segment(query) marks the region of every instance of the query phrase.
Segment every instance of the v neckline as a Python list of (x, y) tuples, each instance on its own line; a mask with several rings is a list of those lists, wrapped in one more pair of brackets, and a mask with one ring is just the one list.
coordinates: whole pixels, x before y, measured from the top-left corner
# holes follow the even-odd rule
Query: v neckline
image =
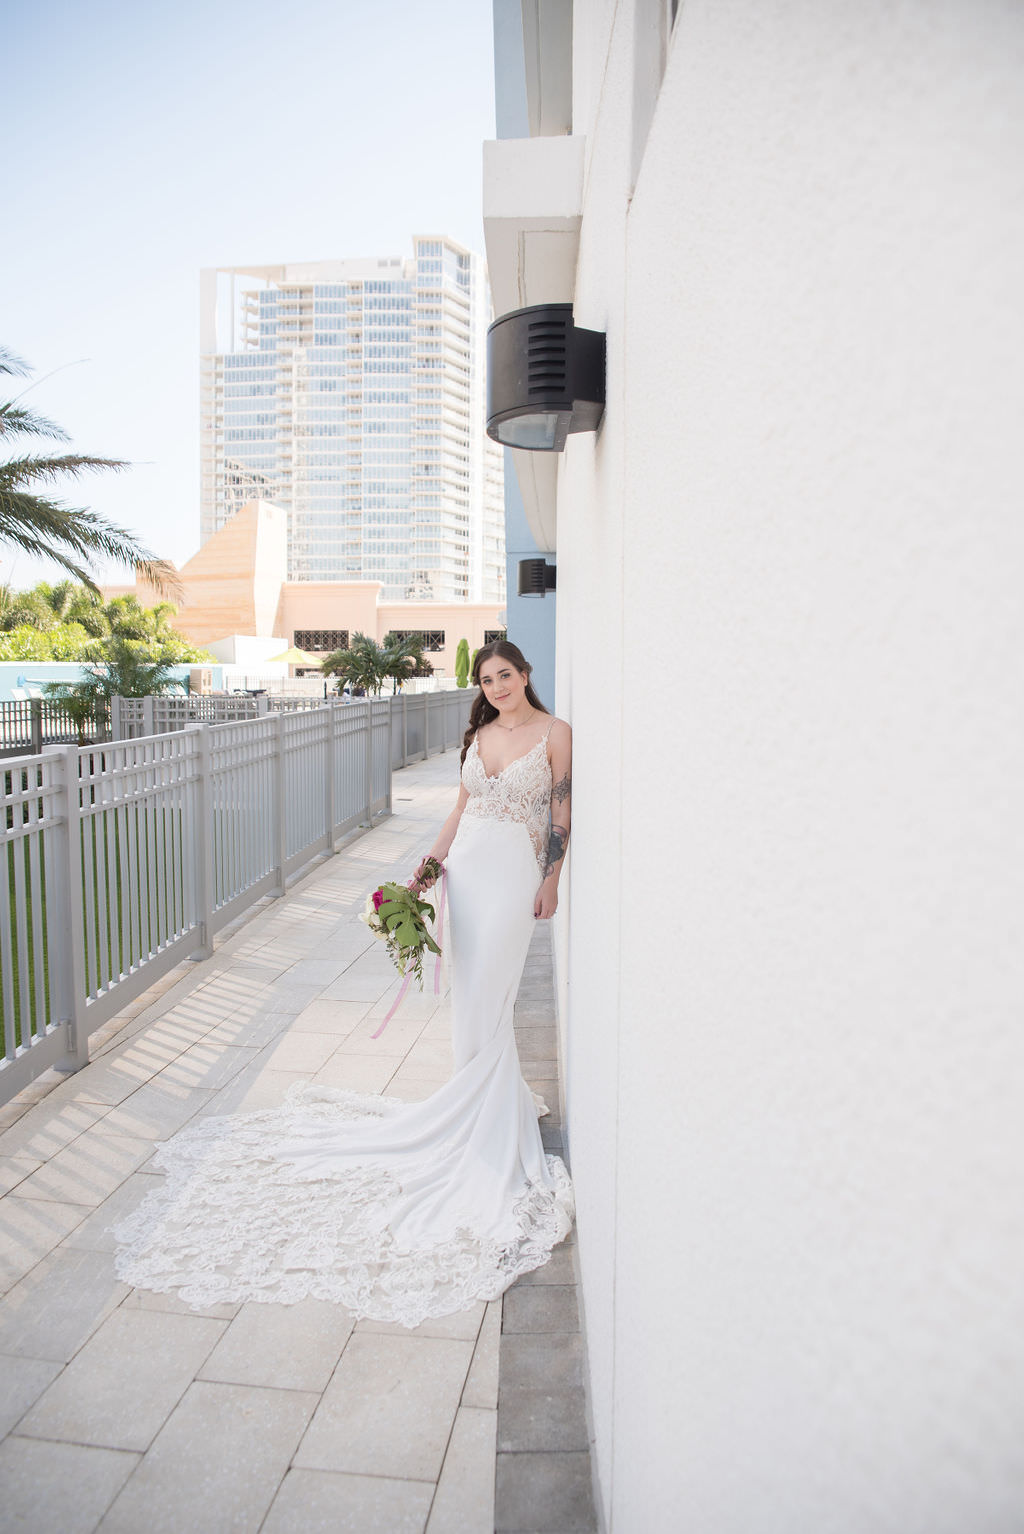
[(493, 775), (488, 773), (481, 754), (477, 735), (473, 742), (486, 782), (496, 782), (514, 765), (518, 762), (524, 760), (535, 752), (539, 746), (546, 745), (547, 740), (550, 733), (550, 724), (541, 739), (525, 752), (514, 758), (503, 767), (497, 774)]

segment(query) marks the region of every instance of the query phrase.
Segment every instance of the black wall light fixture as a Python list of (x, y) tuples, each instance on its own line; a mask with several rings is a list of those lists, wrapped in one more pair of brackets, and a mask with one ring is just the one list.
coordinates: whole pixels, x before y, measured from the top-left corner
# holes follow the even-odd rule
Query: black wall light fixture
[(518, 596), (523, 597), (544, 597), (547, 591), (556, 589), (556, 566), (549, 564), (542, 558), (521, 559), (518, 563)]
[(605, 334), (575, 326), (570, 303), (530, 306), (499, 317), (488, 328), (487, 361), (487, 434), (509, 447), (541, 451), (563, 451), (568, 434), (597, 430), (605, 405)]

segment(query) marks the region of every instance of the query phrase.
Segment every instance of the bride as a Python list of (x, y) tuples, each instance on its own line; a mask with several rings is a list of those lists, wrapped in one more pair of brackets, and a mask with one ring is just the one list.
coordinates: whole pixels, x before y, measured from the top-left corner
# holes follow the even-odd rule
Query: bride
[[(515, 644), (499, 640), (480, 649), (472, 677), (478, 687), (464, 741), (459, 797), (428, 855), (445, 864), (450, 918), (446, 946), (452, 993), (453, 1077), (428, 1099), (418, 1104), (302, 1083), (291, 1088), (280, 1108), (196, 1120), (157, 1150), (166, 1182), (115, 1228), (117, 1276), (136, 1287), (176, 1292), (192, 1306), (253, 1300), (293, 1303), (307, 1296), (342, 1303), (358, 1316), (410, 1325), (498, 1297), (518, 1276), (544, 1264), (573, 1221), (572, 1188), (563, 1163), (543, 1150), (536, 1114), (548, 1111), (522, 1079), (513, 1030), (513, 1008), (535, 921), (553, 915), (570, 823), (571, 731), (546, 711), (530, 683), (530, 666)], [(418, 886), (430, 885), (423, 858), (415, 872)]]

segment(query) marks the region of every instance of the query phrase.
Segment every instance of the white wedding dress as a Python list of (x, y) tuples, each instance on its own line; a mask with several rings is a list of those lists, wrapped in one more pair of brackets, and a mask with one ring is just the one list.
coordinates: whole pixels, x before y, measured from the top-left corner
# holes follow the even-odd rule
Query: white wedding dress
[(446, 862), (450, 918), (445, 947), (452, 989), (453, 1078), (418, 1104), (304, 1083), (292, 1086), (280, 1108), (199, 1119), (156, 1149), (166, 1182), (114, 1229), (118, 1278), (137, 1287), (171, 1292), (195, 1306), (242, 1301), (295, 1302), (307, 1296), (340, 1303), (361, 1316), (413, 1325), (499, 1296), (518, 1276), (542, 1265), (573, 1223), (573, 1191), (562, 1160), (544, 1153), (536, 1116), (543, 1108), (522, 1079), (513, 1029), (513, 1006), (536, 918), (532, 912), (548, 835), (551, 782), (545, 739), (490, 779), (473, 740), (461, 776), (470, 796)]

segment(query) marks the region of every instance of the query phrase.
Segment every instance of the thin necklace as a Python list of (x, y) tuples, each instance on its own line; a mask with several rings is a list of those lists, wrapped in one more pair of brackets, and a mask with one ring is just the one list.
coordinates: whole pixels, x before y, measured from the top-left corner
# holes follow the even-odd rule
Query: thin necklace
[(530, 721), (537, 711), (537, 710), (531, 707), (531, 712), (526, 719), (519, 721), (519, 723), (510, 726), (500, 725), (497, 717), (492, 723), (499, 724), (499, 727), (508, 732), (510, 732), (520, 727), (524, 724)]

